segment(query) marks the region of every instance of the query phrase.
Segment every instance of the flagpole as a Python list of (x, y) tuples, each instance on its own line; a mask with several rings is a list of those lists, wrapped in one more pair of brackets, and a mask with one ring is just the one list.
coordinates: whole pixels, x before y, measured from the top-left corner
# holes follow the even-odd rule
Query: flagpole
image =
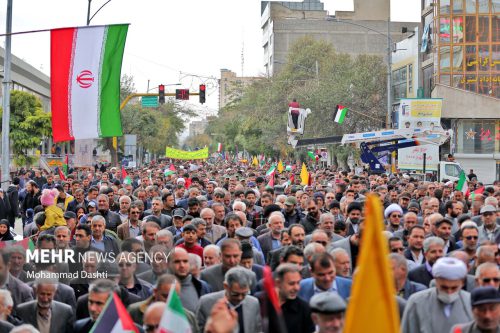
[(2, 170), (1, 177), (1, 186), (5, 191), (9, 185), (10, 165), (10, 142), (9, 138), (10, 130), (10, 101), (11, 67), (11, 35), (10, 35), (12, 27), (12, 0), (7, 0), (6, 25), (6, 30), (7, 34), (5, 40), (4, 74), (3, 85), (3, 103), (2, 126), (2, 147), (1, 170)]

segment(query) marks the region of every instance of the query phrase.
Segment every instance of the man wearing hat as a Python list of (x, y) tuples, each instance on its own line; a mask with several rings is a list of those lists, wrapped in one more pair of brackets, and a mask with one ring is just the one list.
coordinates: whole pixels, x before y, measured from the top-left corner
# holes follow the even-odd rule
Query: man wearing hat
[(402, 229), (401, 226), (401, 220), (403, 213), (403, 211), (401, 207), (397, 204), (391, 204), (385, 209), (384, 214), (386, 221), (387, 228), (386, 230), (391, 232), (392, 233), (398, 232)]
[(500, 228), (496, 222), (497, 209), (492, 205), (486, 205), (481, 208), (480, 212), (481, 216), (481, 220), (484, 224), (479, 227), (479, 238), (478, 243), (488, 240), (495, 242), (495, 241), (500, 235)]
[(409, 299), (404, 312), (402, 322), (402, 333), (431, 332), (449, 332), (453, 325), (467, 322), (472, 320), (472, 313), (470, 309), (470, 294), (462, 289), (464, 280), (467, 274), (467, 269), (465, 264), (461, 260), (451, 257), (439, 258), (432, 268), (432, 274), (435, 278), (436, 286), (412, 295)]
[(284, 224), (286, 228), (293, 224), (299, 224), (301, 220), (304, 216), (296, 206), (297, 206), (297, 199), (293, 196), (288, 196), (284, 203), (285, 207), (282, 212), (285, 218), (285, 224)]
[(262, 253), (257, 247), (253, 245), (253, 241), (250, 239), (254, 234), (253, 229), (252, 229), (248, 227), (241, 227), (236, 229), (235, 234), (236, 238), (240, 240), (241, 241), (247, 241), (252, 244), (252, 248), (253, 252), (254, 262), (259, 265), (264, 265), (265, 263), (264, 257)]
[(495, 287), (480, 287), (471, 291), (471, 303), (474, 320), (466, 324), (455, 325), (450, 332), (471, 333), (485, 333), (487, 332), (496, 333), (500, 332), (500, 292)]
[(338, 295), (334, 293), (325, 293), (327, 292), (314, 295), (311, 299), (309, 303), (311, 310), (311, 316), (313, 321), (317, 328), (315, 333), (332, 332), (342, 332), (343, 330), (345, 317), (346, 305), (345, 301)]
[(181, 208), (178, 208), (173, 210), (173, 225), (167, 228), (174, 236), (180, 236), (182, 232), (182, 229), (184, 224), (183, 219), (186, 215), (186, 214), (185, 210)]

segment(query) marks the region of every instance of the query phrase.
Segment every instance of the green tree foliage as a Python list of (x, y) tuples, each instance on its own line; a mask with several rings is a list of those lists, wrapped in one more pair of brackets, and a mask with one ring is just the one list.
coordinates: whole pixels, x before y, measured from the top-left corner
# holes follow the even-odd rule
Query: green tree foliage
[[(36, 158), (32, 157), (30, 150), (37, 148), (44, 137), (52, 136), (51, 114), (43, 111), (41, 102), (36, 96), (22, 91), (15, 91), (11, 91), (10, 102), (10, 141), (16, 165), (29, 165), (35, 162)], [(0, 122), (2, 113), (0, 112)]]
[[(317, 41), (310, 37), (304, 37), (296, 42), (291, 48), (286, 62), (278, 73), (271, 78), (263, 78), (244, 89), (243, 95), (219, 111), (219, 117), (209, 123), (207, 133), (215, 133), (214, 141), (223, 142), (230, 151), (236, 143), (240, 150), (244, 148), (252, 154), (274, 154), (294, 151), (287, 143), (286, 129), (288, 104), (294, 97), (304, 107), (312, 110), (306, 121), (304, 138), (329, 136), (368, 130), (384, 127), (386, 108), (385, 100), (386, 92), (386, 68), (381, 57), (366, 55), (353, 56), (335, 52), (333, 45), (324, 41)], [(351, 109), (342, 125), (333, 122), (333, 115), (336, 104), (341, 104)], [(339, 157), (342, 161), (347, 158), (348, 152), (343, 148)]]

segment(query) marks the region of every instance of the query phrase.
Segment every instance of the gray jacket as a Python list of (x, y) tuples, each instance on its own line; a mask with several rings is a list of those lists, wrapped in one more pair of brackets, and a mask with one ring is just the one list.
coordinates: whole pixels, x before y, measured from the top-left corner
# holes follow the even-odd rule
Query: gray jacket
[[(51, 308), (50, 333), (71, 333), (72, 331), (74, 319), (73, 310), (70, 306), (60, 302), (52, 301)], [(26, 303), (20, 304), (17, 309), (17, 313), (18, 317), (22, 318), (24, 322), (32, 325), (36, 328), (38, 328), (37, 317), (37, 301), (33, 300)]]
[[(262, 327), (259, 302), (257, 298), (247, 295), (242, 303), (243, 311), (244, 331), (247, 332), (258, 333), (262, 331)], [(223, 290), (217, 292), (208, 294), (201, 297), (199, 303), (196, 313), (196, 318), (198, 322), (199, 331), (203, 333), (206, 322), (210, 316), (212, 308), (217, 301), (225, 296), (225, 291)], [(234, 332), (239, 332), (239, 327), (237, 327)]]

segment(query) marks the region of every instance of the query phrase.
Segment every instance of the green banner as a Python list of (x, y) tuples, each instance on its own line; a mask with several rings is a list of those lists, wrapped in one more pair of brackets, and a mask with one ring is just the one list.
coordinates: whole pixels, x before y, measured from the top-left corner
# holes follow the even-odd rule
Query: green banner
[(168, 147), (166, 147), (166, 157), (168, 158), (184, 160), (206, 159), (208, 159), (209, 152), (208, 151), (208, 147), (195, 151), (185, 151), (172, 148)]

